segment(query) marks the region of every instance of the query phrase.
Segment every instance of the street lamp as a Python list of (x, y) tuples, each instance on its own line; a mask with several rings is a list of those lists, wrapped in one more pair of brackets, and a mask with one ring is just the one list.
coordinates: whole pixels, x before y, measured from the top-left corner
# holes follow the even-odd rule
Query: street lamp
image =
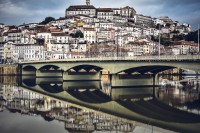
[(64, 44), (61, 45), (63, 45), (62, 48), (62, 54), (64, 60)]
[(198, 26), (198, 54), (200, 52), (199, 39), (199, 23)]
[(160, 42), (161, 44), (160, 39), (160, 23), (159, 26), (159, 59), (160, 57)]
[(118, 57), (119, 47), (118, 44), (119, 46), (118, 41), (118, 34), (119, 32), (117, 30), (117, 42), (116, 40), (117, 44), (117, 59)]

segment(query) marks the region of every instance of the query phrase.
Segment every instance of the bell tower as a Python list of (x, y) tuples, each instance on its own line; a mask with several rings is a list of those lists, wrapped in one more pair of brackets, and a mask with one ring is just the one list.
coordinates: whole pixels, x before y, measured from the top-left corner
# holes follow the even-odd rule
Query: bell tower
[(87, 6), (90, 5), (90, 0), (86, 0), (86, 4)]

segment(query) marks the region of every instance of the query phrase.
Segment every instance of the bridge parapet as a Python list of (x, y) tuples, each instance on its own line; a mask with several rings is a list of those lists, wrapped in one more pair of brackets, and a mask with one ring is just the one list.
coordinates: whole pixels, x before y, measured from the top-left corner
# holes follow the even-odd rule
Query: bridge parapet
[(192, 55), (188, 56), (186, 55), (184, 56), (151, 56), (131, 57), (120, 57), (96, 58), (92, 58), (70, 59), (50, 60), (46, 60), (27, 62), (23, 62), (19, 64), (21, 66), (18, 68), (22, 69), (22, 72), (31, 69), (31, 71), (34, 67), (34, 71), (43, 68), (48, 68), (46, 67), (47, 65), (50, 70), (57, 68), (56, 70), (60, 70), (64, 72), (66, 72), (70, 70), (71, 69), (77, 69), (76, 71), (84, 69), (85, 71), (89, 72), (89, 71), (94, 69), (98, 72), (102, 70), (106, 70), (111, 74), (115, 74), (123, 72), (130, 74), (134, 73), (135, 72), (143, 73), (144, 74), (150, 72), (154, 74), (158, 73), (165, 70), (175, 68), (185, 69), (192, 70), (199, 72), (200, 72), (200, 56), (198, 55)]
[(172, 55), (164, 55), (160, 56), (142, 56), (126, 57), (105, 57), (89, 58), (70, 58), (66, 59), (52, 60), (42, 60), (36, 61), (22, 62), (18, 64), (22, 64), (37, 63), (41, 63), (58, 62), (77, 62), (82, 61), (80, 62), (85, 61), (100, 61), (98, 62), (105, 61), (120, 61), (124, 60), (125, 61), (130, 61), (128, 60), (133, 61), (200, 61), (200, 55), (178, 55), (180, 56)]

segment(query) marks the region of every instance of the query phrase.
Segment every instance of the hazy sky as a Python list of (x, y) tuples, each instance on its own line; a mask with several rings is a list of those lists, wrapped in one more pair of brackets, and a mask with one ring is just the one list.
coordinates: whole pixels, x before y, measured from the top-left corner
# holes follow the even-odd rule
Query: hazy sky
[[(200, 25), (200, 0), (91, 0), (91, 4), (98, 8), (99, 7), (120, 7), (129, 6), (134, 7), (137, 13), (154, 17), (164, 16), (168, 16), (174, 20), (176, 20), (182, 23), (185, 22), (191, 24), (195, 29), (199, 23)], [(47, 16), (51, 16), (57, 18), (64, 17), (65, 13), (65, 9), (71, 5), (76, 5), (85, 4), (85, 0), (0, 0), (0, 23), (11, 25), (17, 25), (25, 23), (36, 22), (40, 22)]]

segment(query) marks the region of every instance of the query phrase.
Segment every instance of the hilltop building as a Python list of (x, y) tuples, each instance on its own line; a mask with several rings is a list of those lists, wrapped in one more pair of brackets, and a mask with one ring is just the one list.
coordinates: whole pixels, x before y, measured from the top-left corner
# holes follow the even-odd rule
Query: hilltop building
[(136, 14), (136, 12), (134, 8), (128, 6), (121, 8), (96, 8), (92, 5), (90, 5), (90, 0), (86, 0), (86, 5), (77, 5), (69, 6), (66, 10), (65, 12), (65, 16), (66, 18), (78, 15), (84, 15), (92, 17), (95, 17), (101, 19), (109, 20), (113, 20), (114, 15), (115, 16), (119, 16), (127, 18), (134, 18), (134, 17)]

